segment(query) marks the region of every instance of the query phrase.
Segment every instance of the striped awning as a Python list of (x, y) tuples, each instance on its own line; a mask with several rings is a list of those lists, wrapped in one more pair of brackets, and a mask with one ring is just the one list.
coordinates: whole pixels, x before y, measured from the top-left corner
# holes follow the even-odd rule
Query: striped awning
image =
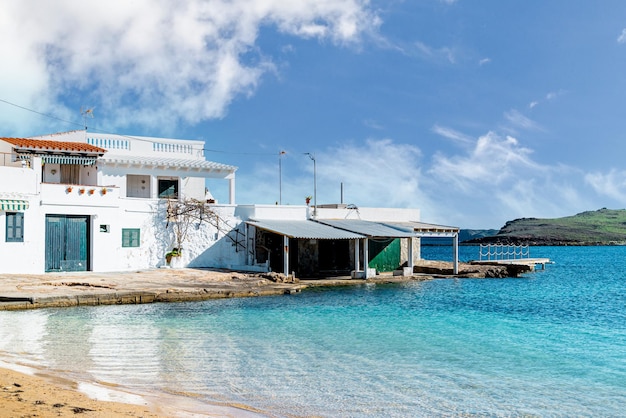
[(98, 157), (96, 156), (87, 156), (65, 155), (46, 155), (42, 157), (42, 161), (49, 164), (66, 164), (89, 165), (93, 165), (96, 161)]
[(29, 202), (25, 200), (11, 199), (0, 199), (0, 211), (23, 211), (29, 208)]

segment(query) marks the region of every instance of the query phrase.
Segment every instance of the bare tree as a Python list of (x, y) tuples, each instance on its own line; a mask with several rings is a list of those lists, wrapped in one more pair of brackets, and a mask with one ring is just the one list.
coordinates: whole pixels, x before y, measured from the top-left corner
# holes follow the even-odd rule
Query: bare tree
[[(199, 227), (202, 223), (206, 223), (214, 227), (221, 232), (237, 246), (237, 249), (246, 247), (238, 240), (240, 232), (226, 222), (212, 209), (210, 205), (202, 201), (195, 199), (187, 199), (177, 200), (171, 199), (167, 201), (166, 224), (166, 228), (172, 228), (176, 241), (175, 254), (171, 254), (178, 256), (182, 252), (183, 246), (193, 226), (197, 225)], [(231, 236), (234, 232), (235, 237)]]

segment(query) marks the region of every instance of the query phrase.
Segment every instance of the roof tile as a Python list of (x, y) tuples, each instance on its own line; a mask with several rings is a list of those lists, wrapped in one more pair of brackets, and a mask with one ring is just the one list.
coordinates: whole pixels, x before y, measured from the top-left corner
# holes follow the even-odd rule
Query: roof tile
[(86, 152), (104, 154), (107, 150), (96, 146), (85, 143), (47, 140), (40, 140), (24, 138), (12, 138), (0, 137), (0, 140), (7, 142), (17, 147), (30, 150), (77, 152)]

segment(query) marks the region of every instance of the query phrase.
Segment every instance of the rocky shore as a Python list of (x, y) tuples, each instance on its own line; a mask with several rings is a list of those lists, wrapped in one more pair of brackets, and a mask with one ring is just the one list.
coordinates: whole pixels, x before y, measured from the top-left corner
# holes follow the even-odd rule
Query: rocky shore
[(0, 275), (0, 310), (17, 310), (50, 307), (58, 307), (188, 301), (238, 297), (250, 297), (293, 294), (309, 287), (357, 285), (367, 283), (395, 283), (443, 278), (494, 278), (517, 277), (526, 270), (521, 266), (476, 265), (460, 263), (458, 275), (452, 275), (452, 266), (451, 262), (430, 261), (422, 260), (414, 269), (414, 274), (410, 276), (401, 276), (390, 274), (381, 274), (366, 280), (347, 277), (338, 277), (323, 279), (302, 280), (275, 273), (253, 274), (219, 270), (199, 269), (156, 269), (132, 272), (104, 273), (84, 272), (62, 273), (50, 273), (43, 275)]

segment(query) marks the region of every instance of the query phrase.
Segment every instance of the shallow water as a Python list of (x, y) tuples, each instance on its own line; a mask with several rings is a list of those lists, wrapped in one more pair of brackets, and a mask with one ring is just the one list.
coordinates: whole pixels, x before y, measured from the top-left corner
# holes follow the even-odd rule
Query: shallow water
[[(265, 411), (272, 416), (385, 416), (396, 417), (441, 415), (538, 416), (619, 416), (626, 405), (626, 247), (538, 247), (531, 249), (531, 257), (548, 257), (557, 263), (520, 279), (437, 280), (399, 285), (375, 285), (306, 291), (298, 295), (169, 304), (109, 306), (0, 313), (0, 350), (10, 359), (133, 389), (193, 394), (209, 402), (242, 403)], [(425, 247), (425, 257), (439, 258), (440, 250), (448, 257), (449, 248)], [(461, 247), (461, 260), (477, 258), (477, 248)]]

